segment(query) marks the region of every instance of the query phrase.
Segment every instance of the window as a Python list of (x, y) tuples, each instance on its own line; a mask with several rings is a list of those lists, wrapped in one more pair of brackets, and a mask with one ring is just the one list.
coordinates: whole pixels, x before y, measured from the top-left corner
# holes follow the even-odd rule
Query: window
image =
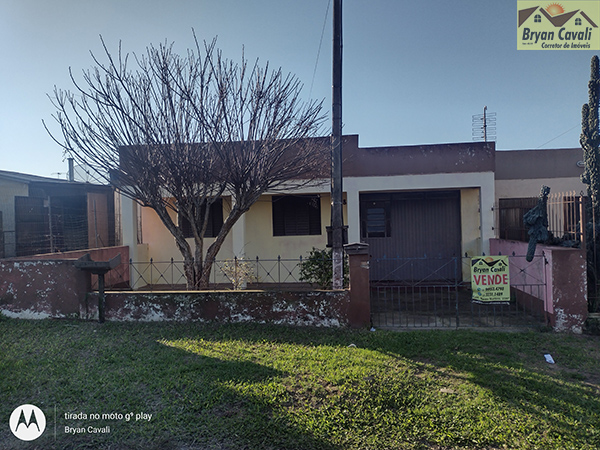
[[(216, 237), (218, 234), (223, 224), (223, 210), (222, 199), (218, 199), (213, 203), (211, 205), (209, 211), (209, 218), (206, 231), (204, 237)], [(185, 217), (181, 217), (181, 227), (185, 238), (189, 238), (193, 237), (193, 233), (190, 222)]]
[(537, 14), (534, 17), (534, 23), (540, 23), (541, 21), (541, 15)]
[(575, 21), (575, 25), (577, 26), (581, 26), (582, 24), (581, 18), (576, 18)]
[(321, 235), (321, 225), (320, 198), (316, 195), (298, 195), (296, 196), (272, 196), (272, 203), (273, 231), (273, 236)]
[(373, 201), (368, 201), (363, 204), (361, 226), (363, 238), (390, 237), (391, 233), (390, 226), (390, 202), (383, 200), (377, 200)]
[(537, 205), (538, 201), (537, 197), (529, 198), (503, 198), (499, 199), (497, 210), (499, 233), (500, 239), (516, 240), (526, 242), (529, 240), (528, 231), (523, 222), (523, 216), (531, 209)]

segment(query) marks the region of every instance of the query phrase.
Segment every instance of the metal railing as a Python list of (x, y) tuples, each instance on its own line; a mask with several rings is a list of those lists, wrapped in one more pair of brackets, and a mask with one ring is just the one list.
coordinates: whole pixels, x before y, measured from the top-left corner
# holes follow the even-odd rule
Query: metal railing
[[(548, 243), (575, 247), (582, 241), (585, 228), (583, 224), (584, 216), (585, 198), (583, 193), (570, 192), (552, 193), (548, 196), (547, 206), (548, 222), (548, 230), (552, 236)], [(528, 230), (524, 223), (523, 218), (526, 213), (538, 204), (538, 197), (529, 198), (514, 198), (502, 199), (494, 206), (496, 237), (501, 239), (514, 240), (526, 242), (529, 240)]]
[[(241, 289), (291, 287), (307, 287), (311, 285), (301, 279), (300, 271), (304, 261), (302, 257), (295, 259), (287, 259), (279, 256), (274, 259), (262, 259), (258, 257), (251, 259), (236, 258), (224, 260), (215, 260), (212, 265), (209, 280), (211, 289)], [(151, 290), (177, 289), (188, 290), (184, 264), (184, 261), (172, 259), (165, 261), (158, 261), (151, 258), (149, 261), (135, 261), (131, 260), (123, 263), (117, 269), (122, 270), (128, 270), (130, 278), (128, 288)]]

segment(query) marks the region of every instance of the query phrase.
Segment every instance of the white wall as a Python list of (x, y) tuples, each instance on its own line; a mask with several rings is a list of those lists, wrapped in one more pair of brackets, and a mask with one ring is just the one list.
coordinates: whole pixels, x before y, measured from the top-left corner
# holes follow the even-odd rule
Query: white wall
[[(493, 222), (493, 208), (495, 197), (494, 174), (490, 172), (480, 173), (431, 174), (378, 177), (356, 177), (344, 179), (344, 189), (347, 193), (348, 207), (349, 243), (360, 242), (360, 209), (359, 197), (360, 193), (377, 192), (409, 191), (451, 189), (479, 189), (479, 222), (481, 242), (481, 251), (489, 254), (489, 239), (494, 237)], [(461, 211), (465, 212), (465, 206), (461, 204)], [(463, 221), (468, 219), (462, 217)]]
[(505, 198), (520, 198), (535, 197), (539, 196), (541, 188), (544, 185), (551, 187), (551, 193), (558, 193), (575, 191), (578, 195), (581, 192), (586, 193), (586, 187), (578, 177), (570, 177), (568, 178), (547, 178), (525, 179), (496, 180), (495, 184), (496, 194), (496, 199)]

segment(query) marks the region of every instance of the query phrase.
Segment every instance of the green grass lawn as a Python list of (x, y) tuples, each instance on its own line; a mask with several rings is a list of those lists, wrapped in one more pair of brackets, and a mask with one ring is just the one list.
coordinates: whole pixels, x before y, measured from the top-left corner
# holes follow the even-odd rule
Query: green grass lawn
[[(535, 332), (518, 333), (463, 331), (375, 332), (259, 325), (93, 323), (74, 321), (33, 321), (2, 319), (0, 323), (0, 449), (232, 449), (539, 449), (600, 449), (600, 338)], [(14, 438), (7, 424), (13, 409), (28, 402), (41, 407), (47, 418), (46, 432), (31, 444)], [(546, 363), (543, 354), (551, 353), (557, 364)], [(96, 433), (89, 430), (109, 428), (110, 432)], [(73, 429), (86, 431), (74, 434), (65, 432)], [(64, 414), (86, 414), (78, 418)]]

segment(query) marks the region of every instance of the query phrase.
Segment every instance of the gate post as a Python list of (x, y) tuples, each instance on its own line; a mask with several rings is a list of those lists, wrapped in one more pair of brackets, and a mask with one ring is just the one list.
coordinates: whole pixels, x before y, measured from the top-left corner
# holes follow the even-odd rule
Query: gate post
[(354, 243), (343, 246), (349, 258), (350, 306), (349, 304), (348, 319), (349, 325), (354, 328), (359, 328), (371, 325), (370, 302), (369, 267), (369, 261), (368, 244), (360, 243)]

